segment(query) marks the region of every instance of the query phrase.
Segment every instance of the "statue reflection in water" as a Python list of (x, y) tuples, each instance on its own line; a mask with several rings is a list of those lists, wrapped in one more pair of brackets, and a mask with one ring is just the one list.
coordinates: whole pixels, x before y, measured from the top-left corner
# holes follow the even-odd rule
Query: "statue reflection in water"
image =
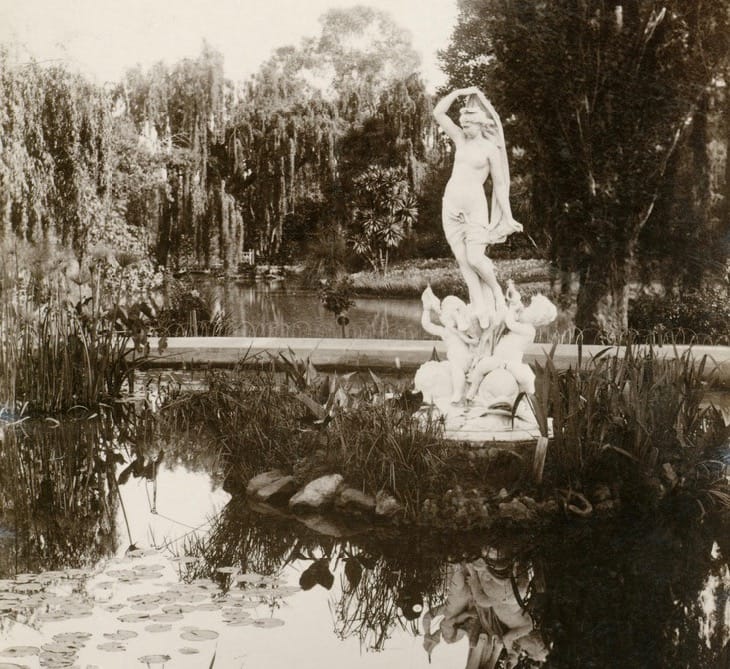
[(467, 636), (469, 645), (466, 669), (495, 669), (499, 667), (515, 668), (524, 660), (532, 661), (529, 666), (539, 665), (547, 658), (548, 650), (539, 632), (535, 628), (526, 604), (531, 586), (529, 571), (518, 567), (511, 561), (497, 561), (488, 554), (472, 562), (449, 564), (447, 594), (444, 603), (431, 609), (423, 616), (424, 647), (429, 655), (440, 642), (454, 643)]

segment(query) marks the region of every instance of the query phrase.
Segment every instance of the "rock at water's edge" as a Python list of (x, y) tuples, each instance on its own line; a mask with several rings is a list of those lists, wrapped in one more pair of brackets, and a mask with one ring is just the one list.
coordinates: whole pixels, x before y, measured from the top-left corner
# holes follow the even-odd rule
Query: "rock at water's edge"
[(246, 489), (246, 494), (250, 496), (255, 496), (258, 491), (263, 488), (270, 485), (284, 476), (284, 474), (279, 470), (274, 469), (257, 475), (249, 480)]
[(255, 492), (254, 497), (258, 501), (274, 503), (282, 503), (288, 501), (292, 495), (296, 493), (298, 486), (296, 479), (292, 475), (284, 476), (261, 488)]
[(312, 481), (293, 496), (289, 501), (290, 508), (299, 507), (305, 507), (316, 509), (329, 505), (334, 499), (339, 489), (343, 482), (343, 477), (339, 474), (330, 474), (332, 475), (323, 476)]
[(391, 518), (403, 511), (402, 505), (393, 497), (383, 491), (379, 491), (376, 496), (376, 506), (375, 510), (377, 515), (384, 517)]
[(367, 514), (372, 514), (376, 508), (376, 502), (375, 498), (359, 490), (349, 487), (342, 490), (337, 497), (335, 501), (335, 507), (339, 510), (345, 512), (353, 512)]

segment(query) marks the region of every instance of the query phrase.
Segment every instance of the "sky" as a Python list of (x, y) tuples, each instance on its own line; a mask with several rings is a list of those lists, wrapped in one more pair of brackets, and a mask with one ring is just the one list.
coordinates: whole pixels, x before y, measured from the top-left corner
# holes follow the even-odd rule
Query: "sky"
[(0, 44), (7, 44), (20, 57), (48, 61), (60, 60), (102, 83), (119, 79), (125, 70), (138, 64), (147, 67), (160, 60), (171, 64), (182, 58), (198, 56), (204, 40), (224, 55), (226, 77), (237, 82), (247, 79), (277, 46), (298, 45), (303, 37), (318, 35), (319, 29), (318, 18), (330, 8), (362, 4), (388, 11), (397, 23), (411, 31), (414, 48), (422, 57), (422, 73), (429, 88), (433, 89), (445, 81), (437, 63), (436, 50), (447, 47), (457, 16), (457, 0), (327, 0), (0, 0)]

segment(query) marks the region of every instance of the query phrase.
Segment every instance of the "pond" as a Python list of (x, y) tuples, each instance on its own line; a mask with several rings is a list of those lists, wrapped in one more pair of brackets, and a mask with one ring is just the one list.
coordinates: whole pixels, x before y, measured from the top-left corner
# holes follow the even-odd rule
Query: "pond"
[[(0, 437), (0, 667), (256, 667), (260, 669), (327, 667), (652, 667), (727, 668), (730, 579), (728, 538), (710, 525), (692, 522), (679, 509), (671, 517), (593, 524), (566, 521), (530, 536), (429, 532), (375, 526), (346, 532), (333, 518), (309, 517), (298, 519), (264, 507), (253, 508), (225, 479), (220, 446), (207, 441), (194, 425), (167, 425), (147, 408), (125, 403), (104, 414), (4, 427)], [(509, 661), (499, 638), (513, 646)]]
[[(271, 337), (341, 337), (341, 329), (336, 323), (333, 314), (324, 309), (316, 292), (288, 287), (285, 282), (242, 284), (230, 282), (215, 285), (214, 292), (221, 300), (234, 325), (233, 335)], [(358, 298), (355, 305), (349, 312), (350, 323), (347, 327), (347, 336), (353, 338), (403, 339), (420, 339), (427, 338), (420, 324), (422, 307), (419, 299), (371, 298)]]

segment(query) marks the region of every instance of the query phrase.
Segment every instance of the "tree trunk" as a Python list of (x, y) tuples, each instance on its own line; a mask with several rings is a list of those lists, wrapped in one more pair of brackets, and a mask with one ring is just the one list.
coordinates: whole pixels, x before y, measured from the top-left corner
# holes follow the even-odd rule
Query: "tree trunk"
[(575, 325), (583, 335), (583, 340), (585, 344), (595, 343), (618, 342), (628, 329), (628, 308), (630, 269), (631, 262), (608, 261), (604, 264), (600, 259), (594, 259), (581, 273), (581, 283), (578, 295)]

